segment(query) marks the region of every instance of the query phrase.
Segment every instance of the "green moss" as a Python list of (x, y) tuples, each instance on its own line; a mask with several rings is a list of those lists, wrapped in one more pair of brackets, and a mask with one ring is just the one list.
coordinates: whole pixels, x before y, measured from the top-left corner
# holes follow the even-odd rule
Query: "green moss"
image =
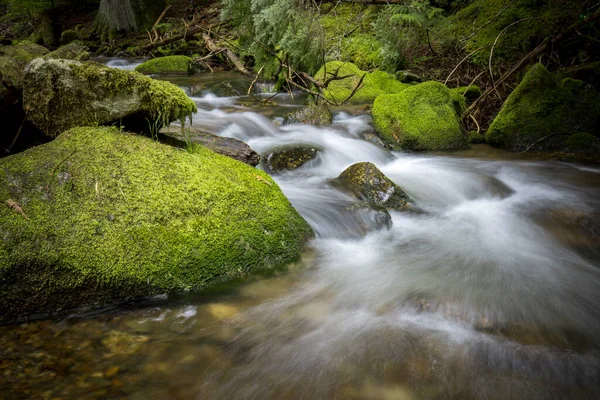
[(454, 91), (450, 90), (441, 83), (431, 81), (412, 86), (397, 94), (382, 95), (377, 98), (373, 106), (373, 121), (376, 129), (382, 139), (387, 143), (397, 148), (415, 150), (427, 150), (456, 148), (464, 145), (466, 141), (466, 135), (463, 134), (457, 108), (464, 107), (464, 99)]
[(600, 95), (594, 87), (581, 81), (568, 78), (559, 80), (541, 64), (536, 64), (527, 72), (522, 81), (505, 102), (501, 110), (492, 123), (487, 133), (487, 141), (492, 145), (514, 149), (523, 149), (537, 142), (536, 149), (550, 149), (561, 144), (568, 135), (580, 132), (594, 132), (600, 113)]
[(70, 43), (62, 46), (56, 50), (49, 53), (44, 56), (45, 59), (64, 59), (81, 61), (85, 61), (89, 60), (90, 56), (89, 50), (86, 46), (76, 40)]
[(600, 138), (597, 137), (588, 133), (577, 133), (568, 137), (564, 145), (563, 150), (573, 152), (579, 152), (583, 153), (592, 152), (600, 152)]
[(0, 76), (1, 80), (5, 85), (18, 90), (21, 90), (23, 86), (24, 69), (27, 63), (33, 59), (44, 55), (48, 53), (48, 51), (45, 47), (35, 44), (21, 44), (13, 46), (0, 46)]
[(169, 56), (156, 58), (145, 62), (142, 64), (136, 67), (136, 71), (145, 74), (157, 74), (172, 75), (183, 74), (188, 75), (193, 73), (192, 59), (186, 56), (177, 55), (179, 56)]
[(457, 93), (458, 93), (464, 97), (469, 100), (474, 100), (481, 96), (482, 92), (480, 88), (479, 87), (475, 85), (470, 85), (472, 86), (463, 86), (459, 87), (456, 89)]
[(143, 113), (151, 120), (156, 129), (175, 120), (183, 120), (198, 110), (195, 103), (178, 87), (168, 82), (155, 80), (136, 72), (113, 69), (97, 63), (62, 60), (39, 60), (32, 61), (25, 77), (25, 87), (23, 96), (24, 106), (30, 120), (47, 135), (53, 137), (70, 128), (78, 126), (105, 124), (118, 120), (129, 115)]
[(356, 34), (342, 39), (340, 61), (348, 61), (357, 65), (360, 69), (367, 70), (376, 69), (382, 66), (384, 62), (384, 59), (381, 50), (383, 45), (375, 37), (373, 34)]
[(556, 32), (556, 26), (568, 26), (576, 20), (585, 3), (583, 0), (561, 1), (517, 0), (508, 2), (504, 0), (476, 0), (449, 18), (451, 33), (466, 39), (466, 52), (471, 52), (481, 47), (485, 48), (472, 57), (473, 62), (484, 64), (488, 61), (490, 47), (494, 42), (498, 34), (505, 28), (519, 20), (524, 20), (509, 28), (500, 39), (499, 44), (494, 51), (495, 59), (505, 61), (516, 58), (522, 53), (535, 47), (540, 39)]
[(78, 33), (74, 30), (66, 30), (62, 32), (60, 40), (61, 45), (66, 45), (74, 41), (79, 39), (79, 37)]
[(485, 143), (486, 139), (484, 135), (475, 131), (471, 131), (469, 132), (468, 133), (468, 139), (469, 143), (474, 144)]
[(361, 86), (350, 100), (351, 103), (369, 103), (374, 101), (380, 94), (394, 93), (398, 93), (410, 86), (400, 82), (389, 74), (383, 71), (366, 72), (359, 69), (355, 64), (338, 61), (326, 62), (327, 77), (324, 76), (325, 68), (322, 67), (315, 75), (315, 79), (323, 81), (337, 71), (339, 77), (350, 75), (347, 79), (332, 81), (324, 92), (325, 97), (337, 103), (341, 103), (351, 94), (363, 75), (365, 75)]
[[(267, 174), (201, 147), (191, 154), (136, 135), (122, 134), (112, 127), (70, 129), (52, 142), (0, 160), (0, 199), (5, 205), (0, 208), (0, 229), (3, 239), (0, 243), (0, 322), (40, 312), (121, 301), (134, 297), (202, 289), (217, 282), (241, 276), (257, 269), (277, 266), (298, 256), (311, 230)], [(18, 203), (27, 219), (14, 209), (6, 206), (8, 199)]]

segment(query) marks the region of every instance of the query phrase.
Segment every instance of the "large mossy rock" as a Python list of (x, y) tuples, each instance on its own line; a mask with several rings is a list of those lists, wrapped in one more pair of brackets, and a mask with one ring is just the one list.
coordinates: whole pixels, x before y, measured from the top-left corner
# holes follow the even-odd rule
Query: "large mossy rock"
[(199, 147), (192, 153), (161, 144), (146, 137), (121, 133), (115, 127), (72, 128), (49, 143), (0, 160), (0, 198), (4, 204), (0, 211), (0, 322), (7, 322), (36, 313), (118, 302), (135, 297), (195, 290), (263, 268), (270, 268), (297, 258), (312, 231), (268, 175), (247, 165)]
[(311, 105), (285, 115), (283, 123), (288, 124), (298, 123), (319, 126), (324, 126), (331, 125), (333, 121), (333, 115), (331, 109), (325, 104), (319, 105), (311, 104)]
[(260, 155), (244, 142), (234, 138), (218, 136), (201, 130), (196, 128), (187, 126), (183, 128), (179, 126), (169, 126), (160, 130), (159, 141), (179, 147), (188, 149), (194, 145), (201, 145), (217, 153), (240, 161), (252, 166), (258, 165), (260, 161)]
[(384, 142), (396, 148), (411, 150), (430, 150), (459, 148), (466, 144), (467, 137), (463, 132), (460, 122), (460, 112), (464, 106), (464, 98), (455, 90), (451, 90), (441, 83), (431, 81), (409, 87), (400, 93), (396, 94), (379, 96), (375, 101), (372, 112), (375, 128)]
[(597, 124), (600, 120), (600, 95), (594, 87), (581, 81), (568, 78), (559, 80), (541, 64), (536, 64), (526, 73), (521, 82), (508, 98), (492, 123), (486, 135), (487, 142), (492, 145), (517, 150), (521, 150), (535, 144), (535, 150), (558, 149), (569, 135), (580, 132), (589, 132), (594, 133), (600, 131)]
[(173, 56), (166, 56), (152, 59), (141, 64), (136, 67), (135, 71), (148, 75), (191, 75), (194, 71), (191, 57), (183, 56), (184, 55), (177, 55)]
[(342, 172), (337, 179), (333, 182), (335, 186), (345, 189), (361, 200), (363, 200), (381, 207), (390, 208), (402, 208), (407, 206), (409, 198), (403, 190), (386, 176), (373, 164), (369, 162), (361, 162), (352, 165)]
[(398, 93), (411, 86), (402, 83), (389, 74), (383, 71), (366, 72), (361, 70), (354, 64), (347, 62), (333, 61), (328, 63), (315, 74), (315, 80), (324, 81), (337, 72), (338, 77), (348, 77), (344, 79), (331, 81), (328, 86), (324, 91), (324, 95), (327, 99), (336, 103), (340, 103), (346, 100), (352, 93), (360, 81), (361, 77), (365, 76), (360, 87), (348, 102), (353, 103), (372, 103), (380, 94)]
[(97, 63), (66, 60), (53, 60), (35, 59), (28, 65), (24, 79), (23, 106), (29, 120), (48, 136), (53, 137), (70, 128), (80, 126), (109, 124), (114, 122), (122, 124), (129, 130), (146, 132), (159, 129), (175, 120), (183, 120), (188, 116), (197, 111), (195, 103), (179, 87), (167, 82), (155, 80), (136, 72), (113, 69)]

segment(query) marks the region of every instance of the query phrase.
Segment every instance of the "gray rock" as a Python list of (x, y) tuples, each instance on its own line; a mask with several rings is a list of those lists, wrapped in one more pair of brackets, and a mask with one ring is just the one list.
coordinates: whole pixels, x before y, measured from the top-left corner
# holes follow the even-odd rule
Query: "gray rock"
[(206, 147), (217, 153), (240, 161), (252, 166), (256, 166), (260, 161), (260, 155), (244, 142), (237, 139), (218, 136), (198, 129), (193, 127), (185, 127), (182, 133), (181, 127), (175, 126), (170, 126), (161, 129), (159, 139), (164, 142), (179, 147), (185, 147), (190, 143), (198, 144)]
[(88, 61), (90, 58), (90, 53), (88, 47), (78, 42), (73, 42), (58, 48), (58, 49), (47, 54), (42, 58), (47, 59), (64, 59), (80, 61)]

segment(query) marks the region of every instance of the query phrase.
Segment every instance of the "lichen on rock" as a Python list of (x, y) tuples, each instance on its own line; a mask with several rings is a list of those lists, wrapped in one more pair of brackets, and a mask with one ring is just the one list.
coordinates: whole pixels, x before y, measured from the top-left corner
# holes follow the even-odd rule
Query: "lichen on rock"
[(53, 60), (35, 59), (28, 65), (24, 79), (23, 104), (29, 120), (47, 135), (53, 137), (70, 128), (78, 126), (107, 124), (117, 122), (134, 131), (155, 131), (175, 120), (183, 120), (198, 110), (195, 104), (184, 91), (171, 83), (152, 79), (136, 72), (113, 69), (97, 63), (66, 60)]
[(600, 118), (600, 93), (592, 86), (584, 82), (570, 78), (558, 79), (541, 64), (536, 64), (526, 73), (521, 82), (508, 98), (487, 132), (486, 137), (489, 144), (514, 150), (522, 150), (534, 146), (535, 150), (559, 149), (569, 135), (581, 132), (587, 132), (594, 133), (599, 131), (597, 123)]
[(324, 126), (331, 125), (333, 119), (333, 115), (330, 108), (325, 104), (318, 105), (313, 104), (296, 111), (288, 113), (284, 117), (284, 124), (300, 123), (318, 126)]
[(193, 74), (194, 70), (191, 58), (183, 55), (175, 55), (173, 56), (168, 56), (155, 58), (147, 61), (137, 66), (135, 70), (138, 72), (148, 75), (189, 75)]
[(459, 114), (464, 107), (464, 97), (455, 90), (450, 90), (441, 83), (430, 81), (409, 87), (398, 94), (382, 95), (377, 98), (373, 106), (373, 121), (377, 131), (384, 142), (396, 148), (411, 150), (422, 150), (451, 149), (461, 147), (466, 144), (467, 138), (461, 127)]
[(0, 321), (5, 322), (36, 313), (119, 302), (135, 297), (203, 289), (215, 283), (243, 275), (262, 268), (271, 268), (297, 258), (312, 230), (284, 196), (277, 185), (266, 173), (201, 147), (192, 154), (138, 135), (125, 134), (108, 127), (72, 128), (49, 143), (0, 160), (0, 200), (4, 203), (10, 200), (19, 206), (23, 215), (5, 204), (0, 210)]

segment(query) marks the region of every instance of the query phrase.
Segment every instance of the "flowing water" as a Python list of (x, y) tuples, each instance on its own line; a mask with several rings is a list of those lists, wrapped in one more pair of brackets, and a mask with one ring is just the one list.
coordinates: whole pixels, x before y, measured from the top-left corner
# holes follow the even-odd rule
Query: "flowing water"
[[(250, 82), (232, 73), (168, 79), (182, 86), (200, 107), (192, 124), (207, 131), (243, 140), (262, 155), (287, 145), (306, 144), (319, 149), (318, 157), (299, 169), (273, 177), (317, 234), (301, 260), (282, 271), (257, 276), (214, 292), (171, 299), (155, 298), (129, 305), (0, 328), (0, 399), (40, 398), (221, 399), (600, 399), (600, 167), (538, 160), (479, 146), (467, 151), (435, 154), (392, 153), (377, 144), (369, 116), (357, 109), (336, 110), (333, 126), (323, 128), (305, 125), (280, 125), (282, 115), (296, 108), (306, 100), (297, 93), (276, 96), (268, 107), (242, 95)], [(392, 212), (393, 227), (357, 236), (357, 222), (346, 210), (355, 200), (328, 184), (347, 167), (358, 161), (371, 161), (407, 192), (421, 213)], [(269, 85), (260, 85), (256, 96), (271, 97)], [(112, 65), (131, 69), (129, 62), (112, 60)]]

